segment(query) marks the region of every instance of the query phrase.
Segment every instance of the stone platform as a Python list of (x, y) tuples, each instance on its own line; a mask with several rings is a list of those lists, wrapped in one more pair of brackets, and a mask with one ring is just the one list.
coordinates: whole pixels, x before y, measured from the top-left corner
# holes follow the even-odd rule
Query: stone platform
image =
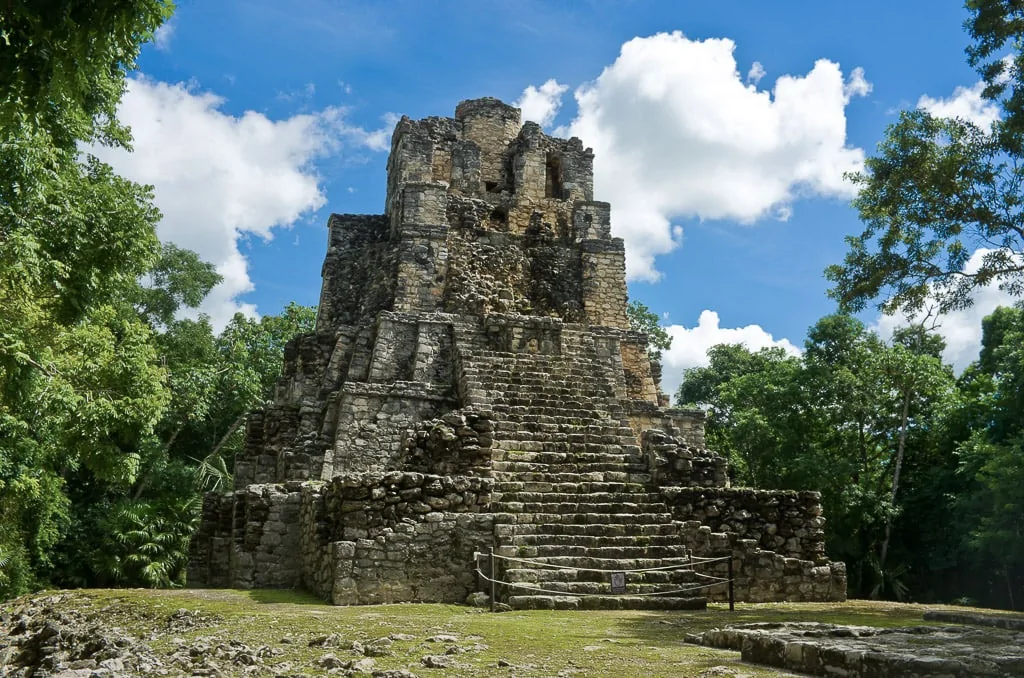
[[(190, 565), (190, 585), (238, 587), (304, 587), (338, 604), (407, 601), (460, 601), (483, 587), (473, 555), (494, 549), (501, 600), (515, 607), (688, 607), (723, 598), (730, 557), (739, 600), (844, 600), (845, 567), (826, 558), (820, 501), (817, 494), (730, 489), (725, 459), (705, 447), (702, 412), (668, 408), (647, 349), (648, 337), (629, 329), (623, 240), (611, 236), (610, 206), (593, 199), (593, 153), (578, 139), (550, 138), (515, 109), (491, 98), (461, 102), (454, 118), (401, 119), (392, 140), (384, 215), (331, 215), (316, 331), (289, 342), (274, 403), (248, 419), (244, 452), (235, 459), (235, 492), (207, 495)], [(611, 588), (612, 572), (625, 573), (625, 590)]]
[(1024, 632), (999, 629), (984, 629), (965, 626), (919, 626), (883, 629), (879, 628), (811, 623), (766, 623), (738, 625), (708, 631), (692, 639), (706, 646), (740, 651), (744, 661), (817, 676), (847, 676), (859, 678), (918, 677), (959, 677), (976, 676), (1007, 677), (1024, 675)]

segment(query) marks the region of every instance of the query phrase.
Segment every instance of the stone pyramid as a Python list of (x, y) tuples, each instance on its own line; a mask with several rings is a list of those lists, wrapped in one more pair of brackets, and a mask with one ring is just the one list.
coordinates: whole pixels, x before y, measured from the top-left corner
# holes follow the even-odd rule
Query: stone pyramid
[(704, 447), (703, 412), (668, 408), (643, 334), (631, 331), (627, 316), (623, 240), (611, 236), (609, 205), (593, 197), (593, 153), (577, 139), (552, 138), (533, 122), (521, 123), (519, 109), (488, 98), (461, 102), (452, 118), (401, 119), (393, 135), (384, 215), (331, 215), (316, 331), (289, 342), (274, 404), (249, 416), (244, 451), (235, 459), (234, 492), (207, 494), (189, 568), (189, 585), (217, 587), (303, 587), (337, 604), (419, 601), (458, 602), (477, 591), (488, 591), (492, 549), (497, 597), (513, 607), (688, 608), (726, 597), (730, 561), (738, 600), (845, 600), (845, 566), (825, 558), (820, 499), (816, 493), (730, 489), (725, 460)]

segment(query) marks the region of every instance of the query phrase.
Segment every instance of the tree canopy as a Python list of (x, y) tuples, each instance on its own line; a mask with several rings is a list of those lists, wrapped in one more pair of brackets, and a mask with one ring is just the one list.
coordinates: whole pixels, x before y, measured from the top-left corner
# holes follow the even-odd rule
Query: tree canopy
[(158, 0), (97, 0), (78, 2), (16, 0), (0, 5), (0, 127), (5, 133), (0, 149), (0, 399), (0, 598), (46, 582), (79, 585), (114, 583), (165, 585), (181, 581), (200, 492), (230, 472), (230, 452), (237, 441), (242, 413), (265, 400), (279, 369), (284, 341), (312, 326), (313, 309), (291, 305), (282, 315), (254, 320), (238, 316), (217, 336), (204, 316), (189, 319), (221, 276), (193, 252), (158, 242), (156, 226), (160, 218), (149, 188), (119, 177), (112, 168), (82, 150), (95, 143), (130, 147), (130, 131), (117, 120), (117, 109), (141, 46), (170, 15), (172, 4)]
[(972, 15), (965, 25), (975, 42), (968, 48), (968, 60), (985, 82), (984, 96), (997, 105), (1003, 116), (988, 129), (962, 118), (939, 118), (922, 109), (902, 112), (898, 121), (888, 128), (875, 156), (866, 160), (865, 169), (850, 176), (859, 192), (853, 203), (865, 225), (861, 234), (846, 238), (849, 249), (842, 264), (830, 266), (825, 273), (834, 284), (830, 293), (846, 311), (859, 311), (875, 299), (886, 314), (901, 310), (913, 316), (929, 305), (942, 313), (971, 306), (975, 289), (993, 284), (1016, 298), (1024, 295), (1024, 200), (1021, 189), (1024, 173), (1024, 59), (1020, 50), (1024, 33), (1024, 11), (1017, 0), (971, 0), (966, 4)]

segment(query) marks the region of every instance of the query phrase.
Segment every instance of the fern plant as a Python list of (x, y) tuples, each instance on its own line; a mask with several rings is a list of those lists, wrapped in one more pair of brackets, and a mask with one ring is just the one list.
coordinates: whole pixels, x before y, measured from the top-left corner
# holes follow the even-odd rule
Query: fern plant
[(116, 544), (105, 556), (102, 566), (106, 574), (119, 584), (154, 588), (180, 586), (183, 582), (187, 564), (190, 538), (198, 522), (201, 505), (199, 497), (193, 496), (188, 499), (158, 504), (142, 501), (125, 501), (115, 508), (107, 527)]

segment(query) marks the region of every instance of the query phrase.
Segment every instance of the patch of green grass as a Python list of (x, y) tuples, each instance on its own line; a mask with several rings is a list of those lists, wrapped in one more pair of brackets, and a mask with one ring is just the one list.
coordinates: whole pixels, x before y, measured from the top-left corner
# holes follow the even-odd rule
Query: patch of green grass
[[(496, 614), (461, 606), (429, 604), (403, 604), (357, 607), (332, 607), (305, 593), (293, 591), (180, 590), (93, 590), (75, 593), (74, 606), (103, 616), (112, 623), (146, 638), (157, 652), (171, 652), (175, 640), (214, 636), (222, 641), (237, 639), (252, 647), (267, 646), (283, 651), (273, 662), (290, 661), (294, 671), (322, 674), (316, 662), (329, 651), (344, 659), (358, 657), (343, 649), (310, 647), (309, 640), (330, 633), (366, 644), (390, 634), (407, 634), (413, 640), (395, 640), (389, 656), (375, 658), (377, 668), (408, 668), (419, 675), (470, 676), (612, 676), (652, 678), (659, 676), (697, 676), (712, 666), (725, 666), (755, 677), (783, 675), (772, 669), (741, 664), (737, 653), (685, 644), (685, 635), (735, 623), (801, 621), (892, 627), (921, 624), (925, 606), (863, 601), (834, 604), (738, 604), (735, 613), (717, 603), (704, 612), (642, 611), (519, 611)], [(175, 633), (168, 629), (168, 618), (181, 607), (211, 618), (213, 625)], [(441, 671), (422, 667), (420, 657), (445, 653), (452, 647), (469, 650), (452, 655), (459, 666)], [(459, 637), (456, 643), (427, 641), (441, 633)]]

